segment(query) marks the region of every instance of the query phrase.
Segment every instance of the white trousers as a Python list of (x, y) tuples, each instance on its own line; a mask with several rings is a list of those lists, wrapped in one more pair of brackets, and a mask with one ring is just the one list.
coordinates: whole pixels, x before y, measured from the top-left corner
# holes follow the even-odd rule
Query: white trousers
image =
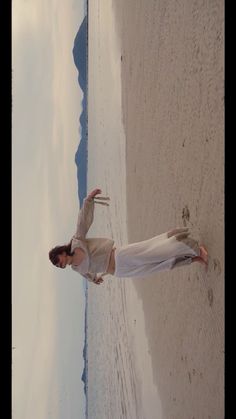
[(118, 277), (144, 277), (160, 271), (173, 269), (173, 268), (191, 263), (193, 257), (199, 256), (200, 250), (197, 241), (189, 237), (188, 228), (177, 228), (177, 229), (164, 233), (150, 239), (120, 247), (115, 250), (115, 271), (114, 275)]

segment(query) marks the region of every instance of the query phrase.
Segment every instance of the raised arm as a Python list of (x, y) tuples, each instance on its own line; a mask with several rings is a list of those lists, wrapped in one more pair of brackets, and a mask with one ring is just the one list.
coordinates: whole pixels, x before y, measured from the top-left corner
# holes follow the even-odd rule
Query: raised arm
[(84, 199), (82, 208), (80, 210), (78, 217), (76, 233), (76, 237), (79, 239), (80, 238), (85, 238), (88, 231), (93, 221), (94, 217), (94, 199), (96, 195), (101, 193), (101, 189), (95, 189)]

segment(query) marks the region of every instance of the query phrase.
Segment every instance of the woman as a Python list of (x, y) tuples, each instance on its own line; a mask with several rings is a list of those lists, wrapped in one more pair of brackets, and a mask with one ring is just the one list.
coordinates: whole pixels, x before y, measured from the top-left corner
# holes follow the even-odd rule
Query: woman
[(87, 233), (93, 221), (94, 215), (94, 204), (99, 203), (105, 205), (110, 205), (106, 201), (110, 199), (106, 197), (96, 197), (101, 193), (101, 189), (94, 189), (84, 200), (83, 205), (79, 213), (76, 232), (71, 241), (68, 245), (58, 246), (49, 251), (49, 258), (54, 265), (60, 268), (64, 268), (68, 265), (83, 276), (88, 280), (97, 284), (101, 284), (105, 275), (109, 274), (118, 277), (143, 277), (160, 271), (173, 269), (173, 268), (194, 262), (199, 262), (203, 264), (207, 267), (208, 259), (208, 255), (206, 250), (203, 246), (199, 246), (196, 240), (189, 237), (188, 228), (178, 228), (144, 241), (123, 246), (119, 248), (114, 247), (114, 240), (107, 238), (87, 238)]

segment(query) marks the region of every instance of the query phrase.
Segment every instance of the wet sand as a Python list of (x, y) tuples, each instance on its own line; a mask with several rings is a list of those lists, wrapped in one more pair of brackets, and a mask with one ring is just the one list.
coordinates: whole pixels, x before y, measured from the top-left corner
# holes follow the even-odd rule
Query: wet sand
[[(151, 357), (154, 380), (162, 403), (162, 419), (222, 419), (224, 415), (224, 52), (223, 48), (224, 38), (224, 2), (217, 0), (213, 1), (133, 0), (115, 0), (113, 5), (116, 16), (117, 28), (121, 41), (121, 67), (123, 120), (126, 138), (128, 237), (129, 243), (146, 239), (179, 226), (188, 226), (196, 238), (209, 249), (209, 268), (207, 274), (201, 265), (195, 264), (168, 272), (164, 272), (150, 278), (131, 280), (142, 303), (145, 317), (145, 326)], [(137, 325), (133, 327), (133, 335), (139, 333)]]

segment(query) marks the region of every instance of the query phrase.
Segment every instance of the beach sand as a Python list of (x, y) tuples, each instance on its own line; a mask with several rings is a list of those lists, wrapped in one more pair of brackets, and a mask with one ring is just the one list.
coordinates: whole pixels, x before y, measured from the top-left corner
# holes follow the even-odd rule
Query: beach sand
[(89, 155), (88, 184), (89, 190), (99, 186), (111, 198), (110, 207), (97, 206), (94, 223), (88, 235), (113, 238), (117, 246), (146, 239), (176, 227), (186, 226), (190, 228), (193, 236), (207, 247), (209, 252), (209, 268), (207, 273), (199, 263), (143, 279), (120, 279), (108, 276), (101, 286), (88, 285), (88, 418), (93, 419), (222, 419), (224, 415), (224, 69), (223, 32), (224, 18), (223, 1), (163, 0), (89, 0)]
[[(220, 1), (185, 0), (181, 2), (170, 0), (115, 0), (113, 4), (121, 46), (121, 66), (123, 122), (126, 136), (127, 214), (128, 237), (129, 243), (146, 239), (179, 226), (190, 227), (193, 236), (206, 246), (209, 252), (209, 266), (207, 274), (200, 264), (179, 268), (170, 272), (164, 272), (150, 278), (131, 280), (143, 307), (146, 332), (152, 364), (153, 376), (161, 401), (163, 419), (222, 419), (224, 415), (224, 50), (224, 3)], [(133, 323), (132, 335), (137, 343), (139, 339), (137, 323)]]

